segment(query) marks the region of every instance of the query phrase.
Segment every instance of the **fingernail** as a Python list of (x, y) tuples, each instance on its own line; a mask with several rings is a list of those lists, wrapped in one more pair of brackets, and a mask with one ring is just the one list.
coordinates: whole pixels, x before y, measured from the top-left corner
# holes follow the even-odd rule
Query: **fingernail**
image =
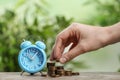
[(63, 63), (65, 63), (67, 61), (66, 58), (60, 58), (60, 62)]

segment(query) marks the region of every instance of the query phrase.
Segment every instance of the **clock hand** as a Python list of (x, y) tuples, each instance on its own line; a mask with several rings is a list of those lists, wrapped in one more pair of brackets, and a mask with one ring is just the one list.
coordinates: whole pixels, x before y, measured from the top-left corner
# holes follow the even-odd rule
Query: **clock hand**
[(31, 60), (35, 59), (34, 58), (38, 53), (37, 51), (32, 57)]

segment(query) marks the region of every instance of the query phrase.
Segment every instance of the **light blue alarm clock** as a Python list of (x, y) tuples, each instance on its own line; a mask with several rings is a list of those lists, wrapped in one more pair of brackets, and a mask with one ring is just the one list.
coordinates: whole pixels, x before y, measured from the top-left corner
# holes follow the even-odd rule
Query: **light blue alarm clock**
[(29, 41), (25, 41), (21, 43), (20, 48), (21, 46), (21, 51), (19, 53), (18, 58), (18, 62), (21, 69), (26, 72), (34, 74), (35, 73), (41, 71), (44, 67), (46, 63), (46, 54), (44, 50), (45, 50), (46, 46), (43, 42), (39, 41), (38, 41), (34, 44), (33, 44)]

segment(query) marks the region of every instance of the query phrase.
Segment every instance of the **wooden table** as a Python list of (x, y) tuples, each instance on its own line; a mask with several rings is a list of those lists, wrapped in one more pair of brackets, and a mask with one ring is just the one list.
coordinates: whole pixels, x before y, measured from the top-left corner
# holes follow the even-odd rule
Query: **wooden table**
[(115, 73), (117, 72), (113, 73), (115, 72), (81, 72), (79, 76), (69, 76), (65, 77), (67, 76), (53, 78), (49, 77), (42, 77), (41, 78), (40, 73), (34, 74), (36, 75), (30, 76), (29, 74), (25, 73), (24, 73), (21, 77), (20, 72), (0, 72), (0, 80), (120, 80), (120, 73)]

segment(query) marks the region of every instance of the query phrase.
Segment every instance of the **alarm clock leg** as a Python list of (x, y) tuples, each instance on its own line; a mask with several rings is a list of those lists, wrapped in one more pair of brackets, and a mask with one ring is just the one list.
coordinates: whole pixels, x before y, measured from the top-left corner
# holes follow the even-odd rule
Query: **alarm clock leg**
[(42, 74), (41, 70), (40, 73), (41, 74)]
[(34, 73), (30, 73), (30, 75), (34, 75)]
[(22, 70), (21, 74), (19, 75), (23, 76), (22, 75), (25, 71)]

